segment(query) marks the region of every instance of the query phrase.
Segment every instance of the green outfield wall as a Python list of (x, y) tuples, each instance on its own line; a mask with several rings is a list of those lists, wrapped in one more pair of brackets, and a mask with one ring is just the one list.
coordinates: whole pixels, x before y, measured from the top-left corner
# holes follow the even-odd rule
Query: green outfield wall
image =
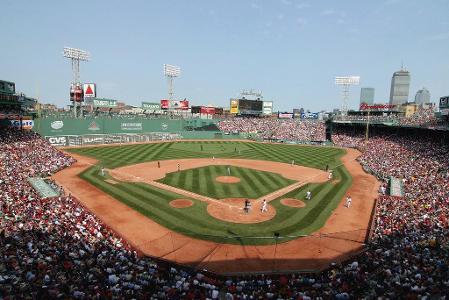
[(115, 118), (90, 118), (84, 119), (62, 118), (44, 118), (34, 120), (33, 129), (44, 137), (54, 146), (71, 146), (120, 143), (145, 142), (159, 140), (190, 139), (231, 139), (247, 138), (247, 136), (236, 134), (228, 135), (216, 130), (203, 130), (210, 129), (219, 120), (188, 119), (178, 120), (163, 119)]

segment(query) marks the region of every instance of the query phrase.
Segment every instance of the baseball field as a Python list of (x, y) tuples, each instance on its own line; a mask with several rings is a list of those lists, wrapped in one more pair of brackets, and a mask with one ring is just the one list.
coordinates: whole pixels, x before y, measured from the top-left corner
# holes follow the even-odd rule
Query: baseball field
[[(340, 201), (351, 182), (351, 178), (338, 158), (344, 153), (342, 149), (299, 146), (248, 143), (242, 142), (211, 142), (181, 142), (72, 149), (70, 151), (95, 158), (100, 162), (81, 174), (82, 178), (117, 199), (167, 228), (192, 237), (226, 243), (265, 244), (275, 243), (273, 239), (258, 239), (254, 237), (272, 237), (275, 232), (288, 237), (282, 240), (287, 241), (301, 235), (309, 234), (320, 228)], [(257, 199), (293, 184), (298, 181), (283, 177), (277, 173), (235, 166), (229, 167), (232, 175), (240, 180), (236, 183), (217, 182), (216, 177), (227, 176), (227, 166), (213, 164), (223, 158), (263, 160), (274, 162), (285, 162), (285, 168), (292, 168), (291, 164), (323, 169), (327, 166), (334, 170), (334, 180), (315, 184), (313, 177), (307, 182), (283, 195), (274, 198), (269, 203), (276, 212), (273, 218), (264, 222), (245, 224), (224, 221), (216, 219), (207, 212), (208, 202), (185, 196), (147, 183), (120, 181), (110, 173), (102, 176), (100, 166), (110, 169), (158, 160), (163, 168), (165, 160), (179, 160), (181, 170), (168, 173), (165, 177), (158, 180), (158, 182), (218, 200), (232, 198), (240, 198)], [(211, 165), (183, 170), (184, 166), (182, 161), (187, 158), (212, 158)], [(177, 199), (189, 199), (194, 205), (182, 208), (171, 207), (170, 202)], [(299, 208), (280, 204), (284, 198), (301, 200), (306, 206)], [(305, 200), (305, 194), (309, 190), (313, 196), (312, 200)], [(151, 173), (156, 166), (146, 168), (146, 172)]]
[[(243, 268), (249, 270), (265, 270), (260, 262), (265, 255), (272, 259), (271, 249), (280, 249), (283, 244), (289, 249), (299, 241), (310, 246), (309, 251), (302, 246), (300, 254), (287, 251), (282, 255), (290, 259), (298, 256), (337, 256), (360, 249), (368, 229), (368, 221), (373, 202), (369, 195), (373, 185), (367, 184), (363, 174), (357, 170), (356, 181), (362, 180), (365, 190), (353, 192), (352, 198), (356, 200), (365, 192), (370, 201), (354, 204), (355, 217), (360, 213), (360, 220), (352, 220), (346, 216), (337, 218), (340, 210), (346, 215), (342, 204), (354, 180), (353, 171), (348, 172), (347, 165), (359, 166), (354, 160), (357, 153), (338, 148), (328, 147), (259, 143), (247, 141), (207, 141), (170, 141), (153, 143), (69, 148), (65, 149), (79, 160), (74, 166), (55, 175), (55, 179), (75, 195), (114, 230), (134, 246), (146, 254), (196, 266), (206, 264), (209, 269), (217, 268), (217, 273), (225, 269), (216, 260), (223, 263), (232, 252), (238, 259), (256, 256), (259, 263)], [(331, 233), (343, 231), (353, 232), (338, 240), (328, 240), (330, 247), (324, 252), (321, 232)], [(293, 263), (285, 261), (286, 269), (310, 266), (299, 259)], [(249, 210), (245, 209), (245, 201), (250, 201)], [(324, 264), (321, 257), (313, 264)], [(311, 199), (307, 199), (306, 192), (311, 193)], [(319, 240), (314, 237), (318, 231), (320, 235)], [(331, 179), (327, 170), (333, 170)], [(333, 229), (328, 228), (330, 223), (334, 224)], [(307, 252), (320, 251), (315, 255)]]

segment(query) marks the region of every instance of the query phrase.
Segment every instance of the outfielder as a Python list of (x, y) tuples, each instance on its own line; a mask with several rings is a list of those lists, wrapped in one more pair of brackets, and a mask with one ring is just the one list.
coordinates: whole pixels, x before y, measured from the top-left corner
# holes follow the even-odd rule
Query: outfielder
[(306, 195), (306, 199), (309, 200), (311, 200), (312, 195), (310, 191), (307, 191)]

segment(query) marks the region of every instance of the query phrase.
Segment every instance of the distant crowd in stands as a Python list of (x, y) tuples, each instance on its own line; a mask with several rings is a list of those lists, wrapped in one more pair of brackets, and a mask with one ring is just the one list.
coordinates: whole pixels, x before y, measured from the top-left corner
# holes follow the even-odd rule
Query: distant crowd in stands
[(400, 126), (409, 126), (429, 128), (449, 128), (449, 123), (441, 121), (435, 117), (435, 111), (432, 105), (427, 108), (421, 107), (413, 114), (407, 117), (393, 114), (379, 115), (370, 115), (368, 118), (368, 115), (357, 115), (337, 116), (333, 118), (336, 120), (341, 120), (360, 121), (367, 122), (368, 120), (371, 122), (382, 122), (393, 123)]
[(355, 135), (350, 132), (339, 131), (332, 137), (338, 145), (349, 145), (363, 149), (363, 153), (359, 159), (361, 164), (383, 179), (393, 175), (404, 181), (405, 198), (393, 198), (382, 193), (379, 197), (373, 238), (364, 253), (343, 264), (332, 264), (327, 271), (317, 274), (264, 275), (243, 277), (223, 278), (155, 262), (148, 258), (139, 257), (128, 244), (116, 236), (94, 215), (87, 210), (71, 195), (42, 200), (25, 180), (29, 176), (46, 176), (72, 164), (74, 160), (51, 146), (37, 135), (10, 129), (0, 129), (0, 299), (264, 299), (374, 299), (380, 297), (392, 299), (447, 299), (449, 295), (449, 231), (448, 227), (449, 207), (449, 148), (430, 136), (417, 140), (406, 137), (379, 135), (365, 143), (362, 135)]
[(265, 140), (292, 141), (325, 141), (325, 126), (324, 122), (316, 120), (279, 119), (265, 118), (231, 118), (219, 122), (218, 127), (221, 131), (228, 133), (246, 133), (253, 134), (257, 137)]

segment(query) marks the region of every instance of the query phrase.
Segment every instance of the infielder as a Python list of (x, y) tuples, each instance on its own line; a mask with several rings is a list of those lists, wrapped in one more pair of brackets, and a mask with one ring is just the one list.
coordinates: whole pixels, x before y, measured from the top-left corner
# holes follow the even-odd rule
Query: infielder
[(228, 177), (229, 176), (231, 175), (231, 169), (229, 165), (227, 168)]
[(328, 179), (331, 180), (333, 176), (333, 173), (331, 169), (328, 174)]
[(294, 166), (295, 162), (293, 159), (291, 162), (291, 166)]
[(105, 171), (104, 167), (101, 167), (101, 175), (104, 176), (105, 176)]
[(180, 164), (179, 163), (177, 164), (178, 172), (180, 171)]
[(261, 209), (261, 212), (267, 212), (268, 208), (267, 210), (267, 202), (264, 198)]
[(348, 195), (346, 198), (346, 206), (348, 209), (351, 205), (352, 200), (350, 196)]

